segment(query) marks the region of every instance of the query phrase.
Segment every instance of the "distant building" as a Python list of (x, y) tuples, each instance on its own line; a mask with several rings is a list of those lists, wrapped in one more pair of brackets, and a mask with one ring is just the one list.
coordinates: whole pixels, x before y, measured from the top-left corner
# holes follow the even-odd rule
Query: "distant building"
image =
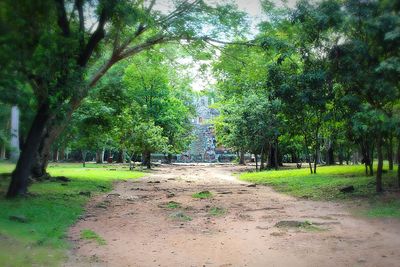
[(191, 144), (189, 151), (185, 152), (178, 156), (178, 161), (183, 162), (216, 162), (220, 161), (220, 155), (228, 152), (222, 147), (217, 148), (217, 142), (215, 137), (214, 126), (212, 123), (213, 118), (219, 115), (218, 110), (208, 107), (215, 102), (213, 99), (207, 96), (199, 96), (193, 100), (194, 105), (196, 109), (196, 117), (192, 121), (194, 127), (193, 131), (196, 138)]

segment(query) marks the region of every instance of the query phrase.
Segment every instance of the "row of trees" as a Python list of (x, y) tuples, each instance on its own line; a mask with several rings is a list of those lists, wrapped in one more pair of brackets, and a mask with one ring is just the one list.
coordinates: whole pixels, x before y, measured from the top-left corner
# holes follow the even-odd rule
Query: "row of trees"
[[(150, 153), (159, 152), (167, 155), (167, 159), (171, 160), (171, 154), (179, 153), (187, 149), (191, 139), (191, 120), (194, 115), (194, 109), (191, 104), (194, 95), (190, 87), (190, 77), (184, 78), (184, 72), (177, 63), (172, 67), (169, 60), (166, 60), (164, 54), (158, 51), (154, 51), (146, 53), (110, 71), (85, 100), (79, 109), (73, 114), (70, 126), (52, 146), (54, 151), (66, 146), (82, 152), (82, 158), (84, 162), (89, 151), (97, 151), (98, 162), (102, 162), (105, 149), (115, 149), (120, 151), (121, 162), (129, 161), (137, 159), (141, 156), (143, 164), (150, 168)], [(179, 71), (181, 79), (173, 81)]]
[(324, 160), (328, 164), (335, 164), (337, 157), (341, 163), (360, 152), (368, 175), (373, 175), (373, 160), (377, 156), (376, 191), (382, 191), (383, 158), (389, 159), (389, 169), (393, 171), (393, 156), (396, 143), (398, 156), (400, 148), (400, 6), (397, 1), (328, 0), (313, 4), (306, 1), (299, 1), (294, 9), (274, 7), (273, 2), (264, 2), (264, 8), (268, 19), (259, 25), (260, 32), (256, 39), (259, 46), (249, 47), (230, 45), (222, 49), (221, 57), (213, 66), (218, 82), (221, 116), (216, 122), (217, 134), (221, 143), (240, 152), (250, 152), (261, 157), (261, 170), (265, 167), (265, 161), (276, 169), (283, 156), (295, 162), (307, 160), (311, 173), (317, 173), (317, 165)]

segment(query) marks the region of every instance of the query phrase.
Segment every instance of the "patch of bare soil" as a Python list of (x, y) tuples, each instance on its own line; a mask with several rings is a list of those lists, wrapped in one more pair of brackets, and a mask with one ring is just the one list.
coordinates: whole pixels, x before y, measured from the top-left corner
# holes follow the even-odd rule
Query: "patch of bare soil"
[[(370, 220), (355, 217), (350, 214), (347, 206), (338, 203), (301, 200), (278, 193), (265, 186), (253, 186), (235, 179), (231, 174), (244, 169), (240, 167), (228, 166), (164, 166), (156, 168), (148, 177), (135, 181), (119, 182), (111, 193), (94, 198), (88, 206), (86, 214), (70, 231), (70, 237), (74, 245), (69, 259), (65, 266), (216, 266), (221, 267), (238, 266), (400, 266), (400, 222), (396, 220)], [(80, 239), (80, 232), (84, 229), (91, 229), (105, 239), (107, 245), (99, 245), (95, 242)], [(195, 198), (191, 195), (202, 191), (209, 191), (213, 195), (207, 199)]]

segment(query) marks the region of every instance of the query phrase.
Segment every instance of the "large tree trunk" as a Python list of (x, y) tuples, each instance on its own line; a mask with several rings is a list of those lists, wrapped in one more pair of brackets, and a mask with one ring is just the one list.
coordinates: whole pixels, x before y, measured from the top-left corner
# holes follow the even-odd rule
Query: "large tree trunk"
[(392, 171), (394, 166), (393, 151), (393, 138), (391, 135), (388, 140), (389, 140), (387, 148), (387, 156), (389, 164), (389, 170)]
[(101, 164), (104, 162), (104, 157), (105, 149), (103, 148), (104, 149), (100, 149), (96, 151), (96, 163)]
[(33, 178), (37, 179), (41, 179), (46, 178), (50, 176), (46, 171), (49, 161), (51, 158), (51, 146), (65, 128), (66, 122), (61, 122), (57, 124), (53, 119), (47, 128), (44, 131), (43, 137), (41, 138), (40, 143), (37, 150), (35, 160), (32, 165), (31, 172)]
[(19, 158), (20, 154), (19, 133), (19, 118), (20, 120), (19, 110), (18, 106), (13, 106), (11, 110), (11, 132), (10, 153), (10, 160), (13, 162), (17, 162)]
[(10, 185), (8, 189), (7, 196), (9, 198), (15, 197), (19, 195), (25, 195), (27, 192), (28, 181), (30, 173), (31, 167), (38, 149), (40, 141), (43, 136), (43, 132), (49, 120), (50, 115), (49, 112), (49, 106), (46, 102), (39, 107), (39, 108), (30, 129), (28, 134), (26, 140), (15, 169), (12, 174), (11, 181)]
[(240, 165), (244, 165), (246, 164), (245, 161), (245, 152), (242, 150), (240, 150), (239, 155), (240, 160), (239, 158), (239, 163)]
[(44, 132), (36, 153), (35, 161), (32, 165), (31, 173), (33, 178), (48, 177), (49, 175), (46, 171), (50, 157), (50, 150), (53, 143), (65, 129), (71, 119), (73, 112), (77, 109), (80, 104), (82, 99), (72, 99), (69, 107), (65, 115), (64, 120), (60, 121), (55, 119), (52, 119), (44, 130)]
[(383, 190), (382, 181), (383, 163), (382, 141), (382, 138), (380, 134), (379, 134), (377, 138), (377, 144), (376, 142), (377, 149), (378, 163), (376, 177), (376, 192), (382, 192)]

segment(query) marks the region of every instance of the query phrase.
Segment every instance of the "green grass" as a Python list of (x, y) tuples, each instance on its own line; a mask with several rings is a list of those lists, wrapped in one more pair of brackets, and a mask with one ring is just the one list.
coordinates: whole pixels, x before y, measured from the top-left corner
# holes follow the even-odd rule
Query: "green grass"
[(211, 198), (213, 196), (211, 192), (207, 191), (203, 191), (196, 193), (192, 195), (193, 198), (197, 198), (202, 199)]
[(106, 241), (95, 232), (93, 230), (87, 229), (83, 229), (85, 230), (81, 230), (81, 236), (80, 234), (81, 239), (92, 240), (96, 241), (98, 245), (106, 245)]
[(209, 214), (212, 216), (221, 216), (225, 214), (226, 213), (226, 209), (225, 208), (217, 207), (212, 207), (211, 209), (210, 207)]
[(169, 209), (176, 209), (181, 208), (181, 204), (177, 202), (173, 201), (172, 201), (168, 202), (168, 203), (166, 207)]
[(365, 214), (370, 217), (375, 217), (396, 218), (400, 218), (400, 200), (398, 199), (392, 199), (388, 201), (379, 200), (375, 201), (374, 200), (371, 204), (369, 208), (364, 214)]
[[(89, 198), (78, 193), (82, 191), (90, 191), (92, 196), (112, 189), (112, 182), (119, 179), (134, 179), (144, 176), (139, 172), (132, 172), (125, 169), (109, 170), (97, 164), (95, 168), (82, 168), (80, 164), (58, 164), (49, 166), (48, 170), (52, 176), (64, 176), (71, 178), (71, 182), (65, 183), (54, 181), (48, 181), (40, 183), (34, 183), (29, 189), (33, 196), (11, 200), (6, 200), (4, 196), (9, 182), (9, 175), (1, 175), (0, 181), (0, 262), (7, 263), (6, 266), (29, 266), (33, 265), (56, 266), (63, 260), (68, 244), (65, 238), (68, 227), (74, 223), (83, 212), (83, 208)], [(29, 219), (29, 223), (20, 223), (9, 220), (11, 215), (22, 215)], [(0, 163), (0, 173), (9, 173), (15, 167), (11, 164)]]
[[(308, 168), (272, 171), (254, 172), (244, 173), (240, 175), (240, 179), (246, 181), (254, 183), (268, 185), (279, 191), (298, 197), (310, 199), (321, 200), (356, 199), (363, 199), (367, 198), (370, 204), (370, 208), (366, 212), (367, 216), (382, 217), (396, 217), (400, 218), (400, 204), (399, 200), (388, 201), (384, 202), (384, 198), (376, 194), (375, 189), (375, 176), (365, 176), (365, 170), (363, 165), (338, 166), (326, 166), (317, 168), (317, 174), (310, 174)], [(384, 188), (393, 188), (396, 184), (396, 176), (397, 170), (384, 173), (383, 180)], [(355, 189), (353, 193), (341, 193), (340, 188), (353, 185)], [(387, 170), (386, 164), (383, 168)]]

